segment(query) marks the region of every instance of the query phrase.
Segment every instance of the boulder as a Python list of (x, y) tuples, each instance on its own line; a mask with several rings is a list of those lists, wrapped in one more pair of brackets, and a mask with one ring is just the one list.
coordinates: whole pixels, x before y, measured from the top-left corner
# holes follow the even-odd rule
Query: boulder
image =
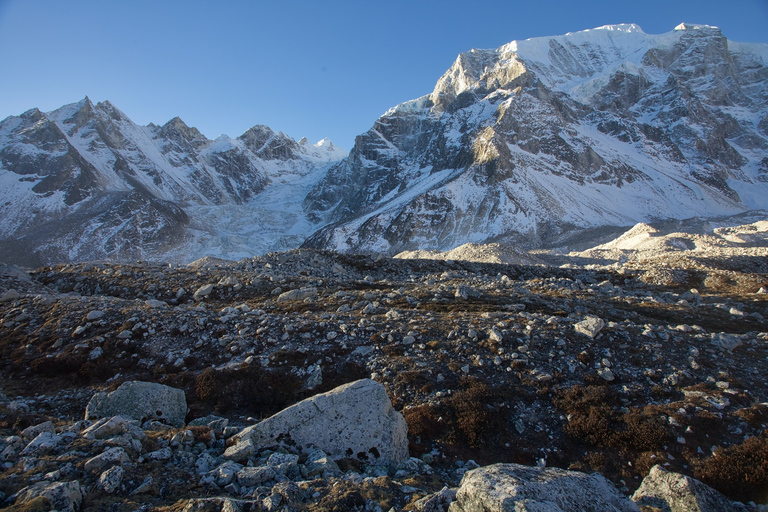
[(48, 432), (54, 435), (56, 432), (52, 421), (47, 421), (33, 426), (28, 427), (22, 431), (22, 436), (27, 439), (31, 440), (35, 438), (40, 434), (44, 432)]
[(214, 284), (207, 284), (198, 288), (193, 295), (193, 299), (196, 301), (202, 300), (210, 295), (213, 290)]
[(468, 471), (463, 477), (454, 502), (450, 505), (449, 512), (484, 512), (488, 511), (511, 512), (600, 512), (608, 511), (625, 512), (639, 512), (637, 505), (623, 495), (607, 480), (598, 474), (588, 475), (583, 473), (555, 468), (530, 467), (517, 464), (495, 464)]
[(304, 288), (294, 289), (280, 294), (277, 299), (277, 302), (294, 301), (300, 301), (309, 298), (314, 298), (318, 296), (318, 289), (315, 287), (302, 287)]
[(587, 315), (583, 320), (573, 325), (576, 332), (578, 332), (594, 339), (605, 326), (604, 320), (594, 315)]
[(120, 488), (126, 471), (120, 466), (115, 466), (103, 472), (99, 477), (97, 483), (97, 487), (107, 493), (114, 493)]
[(122, 447), (113, 447), (106, 450), (100, 454), (89, 459), (85, 462), (84, 467), (85, 470), (91, 472), (100, 471), (105, 468), (124, 464), (130, 462), (130, 459)]
[(110, 393), (96, 393), (87, 405), (85, 419), (92, 419), (122, 415), (134, 420), (162, 420), (174, 426), (179, 427), (183, 425), (187, 410), (187, 406), (184, 391), (161, 384), (137, 381), (124, 382), (118, 389)]
[(53, 450), (61, 443), (62, 439), (60, 436), (54, 433), (44, 431), (39, 434), (31, 441), (25, 447), (19, 455), (27, 457), (38, 457), (47, 453)]
[(728, 498), (700, 481), (687, 476), (665, 470), (662, 466), (656, 465), (651, 470), (632, 497), (633, 501), (644, 507), (653, 507), (663, 512), (735, 512), (739, 509), (734, 506)]
[(301, 446), (314, 445), (335, 459), (353, 456), (362, 460), (379, 464), (396, 465), (408, 460), (407, 428), (403, 416), (394, 410), (383, 385), (368, 378), (343, 385), (328, 392), (316, 395), (300, 402), (255, 425), (248, 427), (237, 434), (238, 442), (252, 440), (257, 448), (266, 447), (276, 443), (280, 439), (290, 439)]
[(37, 483), (22, 490), (17, 494), (16, 501), (16, 505), (22, 505), (30, 502), (36, 498), (41, 497), (48, 498), (56, 511), (63, 512), (74, 512), (79, 509), (82, 501), (82, 493), (79, 482), (75, 481), (65, 482), (57, 482), (53, 483), (46, 481), (42, 481)]

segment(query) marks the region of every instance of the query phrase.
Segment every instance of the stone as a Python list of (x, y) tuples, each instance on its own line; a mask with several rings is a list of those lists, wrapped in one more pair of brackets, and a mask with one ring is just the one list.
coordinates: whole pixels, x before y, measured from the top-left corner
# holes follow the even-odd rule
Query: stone
[(223, 455), (224, 458), (233, 461), (240, 462), (256, 455), (256, 448), (252, 439), (244, 439), (226, 449)]
[(593, 339), (594, 339), (605, 326), (605, 322), (599, 317), (592, 315), (586, 315), (583, 320), (573, 325), (576, 332), (583, 334)]
[(87, 439), (106, 439), (114, 436), (128, 433), (135, 439), (142, 440), (147, 438), (142, 429), (138, 426), (138, 422), (127, 417), (118, 415), (108, 418), (102, 418), (89, 427), (82, 431), (81, 435)]
[(154, 460), (169, 460), (174, 455), (170, 447), (165, 447), (158, 450), (153, 451), (145, 455), (147, 459)]
[(186, 400), (184, 391), (157, 383), (134, 381), (124, 382), (118, 389), (110, 393), (101, 392), (94, 395), (89, 402), (86, 409), (85, 419), (93, 419), (120, 415), (140, 421), (151, 420), (162, 420), (176, 427), (183, 426), (187, 410)]
[(52, 421), (47, 421), (37, 425), (28, 427), (21, 432), (22, 436), (27, 439), (31, 440), (37, 437), (40, 433), (47, 432), (55, 434), (55, 429), (53, 425)]
[(323, 451), (318, 449), (311, 449), (307, 454), (307, 459), (304, 465), (308, 476), (315, 477), (329, 478), (334, 476), (336, 477), (341, 476), (342, 472), (336, 462)]
[(99, 477), (97, 483), (98, 488), (109, 494), (116, 492), (121, 486), (125, 471), (121, 466), (115, 466), (103, 472)]
[(278, 439), (287, 437), (300, 446), (314, 445), (335, 459), (352, 456), (379, 464), (389, 464), (396, 465), (408, 459), (408, 446), (406, 425), (402, 415), (393, 409), (383, 385), (367, 378), (343, 385), (328, 392), (316, 395), (300, 402), (255, 425), (246, 428), (236, 436), (241, 441), (252, 439), (257, 448), (276, 444)]
[(38, 457), (47, 453), (55, 449), (61, 442), (62, 438), (54, 433), (45, 431), (36, 436), (33, 440), (29, 442), (25, 448), (20, 452), (19, 456), (30, 457)]
[(314, 389), (322, 385), (322, 370), (321, 365), (317, 364), (309, 367), (308, 370), (308, 375), (305, 381), (304, 385), (304, 389), (309, 390)]
[(207, 426), (213, 430), (219, 432), (223, 432), (229, 423), (229, 419), (221, 417), (214, 415), (210, 415), (203, 417), (194, 419), (188, 423), (188, 426)]
[(239, 281), (233, 276), (228, 276), (226, 277), (221, 279), (218, 283), (219, 286), (232, 287), (239, 285)]
[(598, 369), (598, 375), (604, 380), (608, 382), (613, 382), (611, 381), (615, 380), (615, 376), (611, 369), (607, 367), (603, 368)]
[(169, 307), (167, 303), (163, 301), (155, 299), (147, 299), (149, 300), (145, 300), (145, 305), (151, 308), (167, 308)]
[(207, 284), (198, 288), (193, 295), (193, 299), (196, 301), (199, 301), (210, 295), (213, 289), (214, 285), (212, 284)]
[(412, 510), (419, 512), (443, 512), (447, 510), (452, 502), (456, 500), (456, 491), (445, 486), (442, 490), (424, 497), (413, 503)]
[(454, 502), (449, 506), (449, 512), (484, 512), (488, 511), (531, 512), (602, 512), (606, 511), (627, 512), (639, 512), (638, 506), (622, 494), (606, 479), (598, 474), (588, 475), (583, 473), (555, 468), (530, 467), (517, 464), (495, 464), (468, 471), (463, 477)]
[(0, 302), (7, 302), (18, 299), (21, 295), (14, 289), (10, 289), (0, 296)]
[(130, 459), (123, 448), (119, 447), (114, 447), (106, 450), (100, 454), (87, 460), (84, 465), (84, 470), (93, 472), (98, 471), (109, 466), (121, 465), (130, 462)]
[(210, 473), (214, 478), (217, 485), (221, 487), (226, 486), (234, 480), (237, 474), (244, 466), (231, 461), (226, 461), (211, 471)]
[(104, 316), (104, 312), (100, 310), (92, 310), (87, 314), (86, 318), (88, 321), (92, 321), (97, 320), (103, 317)]
[(22, 505), (30, 502), (36, 498), (41, 497), (48, 498), (56, 511), (61, 512), (75, 512), (80, 509), (82, 501), (82, 491), (79, 482), (75, 481), (53, 483), (46, 481), (42, 481), (37, 483), (22, 490), (17, 494), (16, 505)]
[(734, 335), (725, 333), (713, 333), (710, 335), (711, 343), (714, 345), (726, 350), (732, 351), (742, 345), (743, 341), (738, 337)]
[(630, 498), (642, 507), (651, 507), (666, 512), (735, 512), (739, 510), (725, 496), (703, 483), (690, 477), (669, 471), (656, 464), (643, 480), (640, 486)]
[(302, 287), (304, 288), (295, 289), (282, 293), (277, 297), (277, 302), (294, 301), (300, 301), (309, 298), (314, 298), (318, 296), (318, 289), (315, 287)]
[(299, 456), (294, 454), (273, 453), (267, 460), (267, 465), (274, 468), (279, 474), (288, 475), (296, 469), (297, 469), (298, 465)]
[(257, 467), (244, 467), (236, 473), (238, 484), (245, 486), (253, 486), (258, 485), (273, 479), (275, 476), (275, 468), (268, 466), (259, 466)]

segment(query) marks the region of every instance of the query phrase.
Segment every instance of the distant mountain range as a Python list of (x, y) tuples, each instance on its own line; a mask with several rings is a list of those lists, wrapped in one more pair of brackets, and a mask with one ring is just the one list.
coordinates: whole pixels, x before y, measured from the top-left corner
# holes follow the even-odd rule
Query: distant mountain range
[(568, 246), (587, 230), (671, 218), (724, 216), (768, 207), (768, 45), (729, 42), (716, 27), (683, 24), (667, 34), (648, 35), (635, 25), (615, 25), (559, 36), (516, 41), (494, 50), (474, 50), (460, 55), (430, 94), (394, 107), (358, 138), (349, 155), (326, 140), (313, 145), (257, 125), (235, 140), (225, 136), (211, 141), (176, 118), (161, 126), (137, 126), (107, 101), (94, 105), (87, 99), (47, 114), (35, 109), (0, 122), (0, 259), (27, 265), (93, 259), (185, 261), (208, 255), (232, 259), (300, 245), (344, 251), (396, 253), (406, 250), (448, 250), (466, 243), (499, 243), (524, 248)]
[(0, 122), (0, 259), (29, 265), (110, 258), (115, 260), (160, 259), (183, 261), (209, 254), (232, 258), (294, 247), (319, 226), (307, 220), (300, 202), (329, 166), (344, 158), (347, 153), (326, 140), (314, 145), (303, 139), (298, 142), (265, 126), (255, 126), (236, 139), (223, 136), (211, 141), (176, 117), (162, 126), (138, 126), (109, 102), (94, 104), (87, 98), (47, 114), (35, 109)]

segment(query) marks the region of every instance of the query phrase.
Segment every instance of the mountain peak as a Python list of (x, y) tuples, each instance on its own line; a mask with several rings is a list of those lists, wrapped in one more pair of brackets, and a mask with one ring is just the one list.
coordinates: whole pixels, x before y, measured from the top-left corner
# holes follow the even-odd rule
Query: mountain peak
[(701, 31), (720, 32), (719, 27), (703, 24), (692, 24), (683, 22), (676, 26), (674, 30), (677, 31), (691, 31), (696, 30)]

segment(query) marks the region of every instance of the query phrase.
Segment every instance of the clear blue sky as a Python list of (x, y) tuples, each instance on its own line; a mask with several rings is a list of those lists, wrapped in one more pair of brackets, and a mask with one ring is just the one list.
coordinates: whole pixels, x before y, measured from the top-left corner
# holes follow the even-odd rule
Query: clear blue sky
[(719, 26), (730, 40), (747, 42), (768, 42), (768, 0), (646, 0), (627, 2), (612, 0), (513, 1), (463, 0), (241, 1), (229, 0), (0, 0), (0, 119), (37, 107), (46, 112), (88, 96), (94, 101), (109, 100), (139, 124), (162, 124), (177, 115), (212, 139), (223, 133), (236, 137), (255, 124), (265, 124), (298, 139), (305, 136), (314, 142), (326, 136), (345, 149), (351, 149), (355, 135), (365, 132), (381, 114), (394, 105), (430, 93), (436, 81), (461, 52), (474, 48), (495, 48), (510, 41), (576, 31), (613, 23), (637, 23), (649, 34), (669, 32), (681, 21)]

